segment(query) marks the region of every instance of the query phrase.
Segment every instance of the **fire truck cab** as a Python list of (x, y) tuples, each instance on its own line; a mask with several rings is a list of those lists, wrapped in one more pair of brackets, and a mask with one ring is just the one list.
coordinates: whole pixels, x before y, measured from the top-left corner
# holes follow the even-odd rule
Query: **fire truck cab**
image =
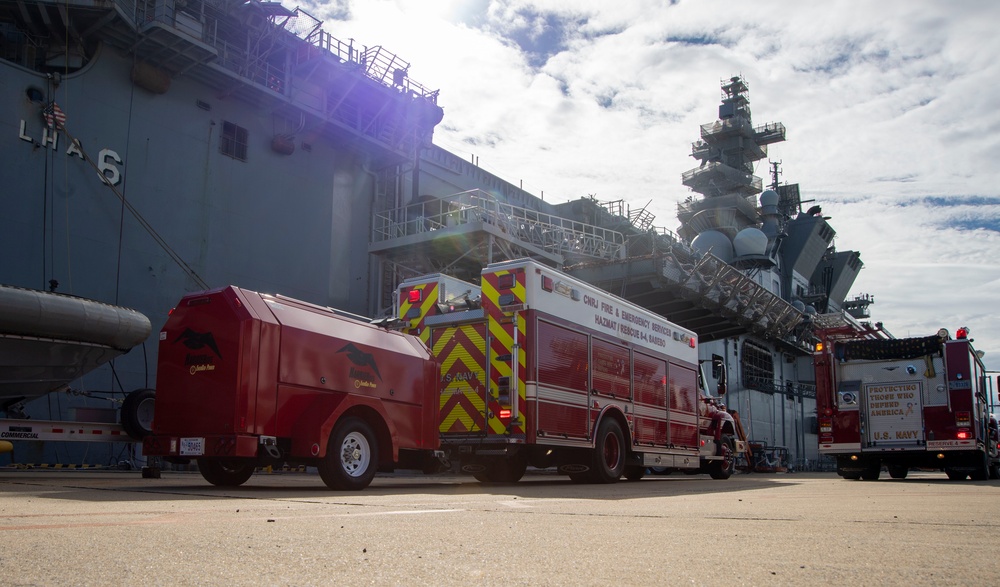
[(838, 340), (827, 335), (815, 354), (820, 453), (837, 458), (837, 472), (846, 479), (876, 480), (885, 465), (891, 478), (905, 478), (911, 468), (944, 470), (950, 479), (975, 479), (1000, 478), (1000, 458), (996, 419), (991, 413), (992, 391), (980, 354), (973, 347), (966, 328), (961, 328), (953, 340), (945, 329), (930, 337), (880, 340)]
[(700, 369), (695, 334), (635, 305), (530, 259), (491, 264), (484, 268), (478, 285), (432, 274), (403, 282), (399, 287), (397, 315), (406, 331), (425, 341), (440, 364), (440, 447), (467, 472), (484, 482), (517, 482), (528, 466), (557, 469), (578, 482), (614, 483), (623, 475), (630, 480), (640, 479), (648, 467), (709, 473), (714, 478), (729, 478), (736, 458), (745, 449), (733, 418), (719, 399), (708, 395)]

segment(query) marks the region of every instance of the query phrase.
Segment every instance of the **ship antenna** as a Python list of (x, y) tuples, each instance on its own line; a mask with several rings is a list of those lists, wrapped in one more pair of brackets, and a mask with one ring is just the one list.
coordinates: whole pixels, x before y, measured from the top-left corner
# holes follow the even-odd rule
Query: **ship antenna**
[(779, 176), (781, 173), (779, 167), (782, 162), (780, 161), (771, 161), (770, 163), (772, 168), (771, 173), (772, 178), (772, 182), (770, 186), (771, 189), (777, 192), (779, 184)]

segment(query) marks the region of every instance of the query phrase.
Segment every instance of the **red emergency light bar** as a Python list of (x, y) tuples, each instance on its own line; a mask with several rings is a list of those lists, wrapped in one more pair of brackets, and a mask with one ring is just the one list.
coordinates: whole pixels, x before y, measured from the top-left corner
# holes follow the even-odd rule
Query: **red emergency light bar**
[(422, 290), (418, 289), (411, 289), (408, 293), (408, 299), (409, 303), (418, 303), (422, 301)]

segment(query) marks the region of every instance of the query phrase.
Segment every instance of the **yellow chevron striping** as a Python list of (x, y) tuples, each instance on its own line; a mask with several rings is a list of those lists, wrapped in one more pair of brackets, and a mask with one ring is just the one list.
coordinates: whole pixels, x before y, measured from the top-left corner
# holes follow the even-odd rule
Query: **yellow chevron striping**
[[(464, 426), (464, 430), (470, 432), (479, 430), (475, 423), (476, 419), (467, 411), (460, 401), (453, 408), (442, 420), (439, 427), (439, 431), (444, 432), (452, 432), (455, 422), (459, 422)], [(482, 403), (481, 398), (471, 394), (466, 394), (466, 397), (471, 400), (475, 408), (481, 410)], [(442, 396), (442, 408), (445, 408), (445, 396)]]

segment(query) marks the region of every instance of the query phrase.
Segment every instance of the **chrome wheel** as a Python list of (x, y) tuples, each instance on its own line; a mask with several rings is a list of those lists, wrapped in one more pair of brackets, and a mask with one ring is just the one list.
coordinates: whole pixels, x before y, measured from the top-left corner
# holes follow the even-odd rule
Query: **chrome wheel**
[(341, 448), (341, 464), (345, 473), (352, 477), (358, 477), (364, 474), (368, 469), (371, 463), (371, 447), (364, 435), (359, 432), (351, 432), (345, 436)]

